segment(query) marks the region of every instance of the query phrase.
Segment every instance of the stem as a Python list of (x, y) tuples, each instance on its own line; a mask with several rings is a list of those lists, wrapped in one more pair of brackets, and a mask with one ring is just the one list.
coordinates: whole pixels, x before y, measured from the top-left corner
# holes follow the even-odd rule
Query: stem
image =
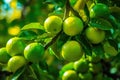
[(53, 37), (51, 41), (45, 45), (45, 50), (54, 43), (62, 32), (62, 29), (57, 35)]
[(39, 80), (36, 75), (33, 68), (30, 66), (29, 67), (32, 72), (32, 73), (36, 80)]
[[(51, 41), (45, 45), (45, 50), (55, 42), (59, 36), (63, 31), (63, 29), (57, 34), (57, 35), (53, 37)], [(69, 16), (70, 6), (69, 0), (67, 0), (66, 3), (66, 7), (64, 13), (63, 21)], [(62, 27), (63, 28), (63, 24)]]

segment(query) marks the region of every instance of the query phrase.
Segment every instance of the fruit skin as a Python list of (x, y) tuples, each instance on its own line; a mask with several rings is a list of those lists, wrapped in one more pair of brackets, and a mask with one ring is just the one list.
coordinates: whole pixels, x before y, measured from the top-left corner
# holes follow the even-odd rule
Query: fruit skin
[(104, 40), (105, 38), (105, 31), (102, 30), (94, 27), (88, 27), (85, 32), (86, 37), (90, 42), (94, 44), (98, 44)]
[(59, 72), (59, 76), (62, 77), (62, 75), (63, 75), (65, 71), (69, 70), (73, 70), (74, 68), (73, 69), (74, 62), (70, 62), (66, 64), (61, 68), (61, 70)]
[(18, 37), (14, 37), (10, 39), (9, 39), (6, 45), (6, 49), (8, 53), (10, 56), (14, 56), (20, 54), (22, 54), (24, 49), (26, 45), (25, 44), (22, 40), (22, 39)]
[(82, 20), (79, 18), (74, 16), (70, 16), (72, 17), (69, 17), (66, 19), (65, 20), (63, 23), (63, 30), (65, 33), (66, 34), (70, 36), (74, 36), (82, 32), (83, 28), (84, 28)]
[(78, 78), (77, 73), (73, 70), (68, 70), (63, 74), (62, 79), (63, 80), (78, 80)]
[(91, 18), (100, 17), (107, 17), (110, 13), (109, 7), (102, 3), (96, 3), (98, 4), (94, 5), (90, 11), (90, 16)]
[(26, 46), (24, 50), (24, 55), (27, 60), (31, 62), (35, 63), (39, 62), (42, 58), (44, 53), (44, 49), (43, 45), (35, 42), (36, 43), (31, 43)]
[(80, 60), (74, 62), (74, 68), (77, 72), (81, 72), (82, 73), (87, 72), (89, 68), (89, 64), (85, 59), (81, 58)]
[(0, 63), (4, 63), (2, 64), (7, 63), (11, 56), (8, 54), (5, 47), (4, 47), (0, 49)]
[(14, 72), (18, 70), (20, 68), (26, 64), (26, 59), (22, 56), (14, 56), (10, 58), (7, 65), (8, 65), (8, 69), (10, 72)]
[(59, 17), (57, 16), (49, 16), (44, 22), (44, 27), (46, 31), (46, 32), (54, 34), (56, 34), (61, 31), (62, 27), (63, 20)]
[(67, 61), (72, 61), (70, 62), (75, 61), (76, 61), (80, 59), (82, 57), (83, 53), (81, 45), (76, 41), (72, 40), (73, 41), (69, 41), (64, 44), (62, 48), (62, 57)]

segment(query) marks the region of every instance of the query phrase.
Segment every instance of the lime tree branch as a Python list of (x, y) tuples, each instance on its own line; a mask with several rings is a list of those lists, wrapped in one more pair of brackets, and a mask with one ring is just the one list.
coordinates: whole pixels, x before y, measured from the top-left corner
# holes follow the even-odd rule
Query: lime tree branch
[[(63, 21), (69, 16), (70, 6), (69, 0), (66, 0), (65, 9), (63, 19)], [(45, 45), (45, 50), (55, 42), (59, 36), (63, 31), (63, 30), (62, 28), (61, 30), (58, 34), (54, 36), (50, 42)], [(63, 24), (62, 27), (63, 28)]]

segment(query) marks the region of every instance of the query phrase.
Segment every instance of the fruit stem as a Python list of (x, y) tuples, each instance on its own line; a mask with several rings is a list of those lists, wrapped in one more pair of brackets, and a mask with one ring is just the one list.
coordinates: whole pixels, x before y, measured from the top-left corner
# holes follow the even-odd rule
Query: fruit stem
[(29, 65), (30, 70), (31, 70), (33, 75), (36, 80), (40, 80), (37, 78), (37, 76), (34, 71), (34, 69), (30, 66)]
[(54, 43), (62, 32), (62, 29), (58, 34), (53, 37), (51, 41), (44, 46), (45, 48), (45, 50)]

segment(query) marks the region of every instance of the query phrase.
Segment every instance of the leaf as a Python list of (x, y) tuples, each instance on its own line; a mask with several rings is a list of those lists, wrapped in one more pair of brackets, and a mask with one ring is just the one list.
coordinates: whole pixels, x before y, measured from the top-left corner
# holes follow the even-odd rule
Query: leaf
[(23, 67), (21, 68), (14, 73), (11, 80), (16, 80), (22, 75), (25, 70), (25, 67)]
[(37, 23), (30, 23), (24, 26), (21, 30), (25, 30), (36, 29), (43, 30), (44, 32), (44, 27), (39, 23), (35, 22)]
[(59, 56), (54, 52), (52, 48), (49, 47), (48, 50), (51, 55), (55, 55), (59, 60)]
[(82, 36), (76, 36), (76, 40), (80, 43), (85, 53), (86, 54), (90, 56), (92, 55), (92, 50), (90, 44), (91, 46), (90, 42), (89, 44), (85, 37), (81, 35)]
[(105, 53), (111, 56), (115, 56), (119, 53), (118, 52), (115, 48), (115, 47), (110, 44), (109, 41), (106, 41), (103, 46)]
[(36, 38), (37, 36), (37, 34), (35, 32), (31, 31), (21, 31), (19, 35), (18, 36), (25, 39), (26, 40), (32, 40)]
[(116, 41), (112, 39), (108, 39), (109, 44), (112, 46), (118, 51), (118, 45)]
[(105, 54), (104, 49), (102, 44), (96, 44), (98, 45), (93, 45), (93, 47), (92, 48), (96, 55), (97, 55), (103, 58), (104, 56), (104, 52)]
[(110, 22), (102, 18), (93, 18), (92, 20), (91, 18), (89, 25), (90, 23), (90, 26), (98, 28), (104, 30), (109, 30), (113, 28), (113, 27)]

